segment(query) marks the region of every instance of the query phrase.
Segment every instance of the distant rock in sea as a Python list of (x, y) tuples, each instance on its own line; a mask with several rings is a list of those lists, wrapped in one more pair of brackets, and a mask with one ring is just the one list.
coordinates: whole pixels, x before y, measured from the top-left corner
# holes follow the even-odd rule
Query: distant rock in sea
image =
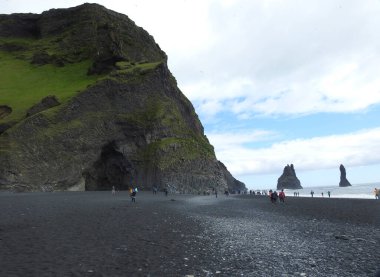
[(285, 166), (283, 173), (279, 178), (278, 181), (277, 188), (278, 190), (283, 189), (302, 189), (301, 183), (300, 182), (296, 175), (293, 164)]
[(341, 163), (340, 168), (340, 172), (341, 172), (340, 176), (340, 180), (339, 187), (346, 187), (351, 186), (350, 182), (347, 180), (346, 176), (346, 172), (345, 168)]

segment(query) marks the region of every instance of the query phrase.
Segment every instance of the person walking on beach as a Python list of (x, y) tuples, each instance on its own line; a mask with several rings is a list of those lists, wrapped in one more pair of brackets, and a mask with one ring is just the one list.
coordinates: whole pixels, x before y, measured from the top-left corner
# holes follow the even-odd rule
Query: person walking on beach
[(379, 199), (380, 189), (375, 188), (374, 193), (375, 195), (375, 199)]
[(133, 202), (137, 202), (135, 200), (136, 196), (136, 192), (134, 189), (130, 195), (132, 203)]
[(329, 198), (330, 198), (331, 192), (329, 190), (327, 193)]
[(275, 204), (277, 201), (278, 195), (276, 190), (272, 193), (274, 202)]
[(270, 196), (271, 202), (275, 204), (277, 200), (278, 196), (278, 195), (276, 191), (274, 191), (270, 193)]
[(218, 197), (218, 193), (216, 189), (215, 191), (215, 197), (217, 198)]
[(112, 186), (112, 195), (116, 195), (114, 194), (116, 193), (115, 186)]
[(313, 197), (314, 193), (313, 189), (311, 192), (311, 197)]
[(285, 194), (283, 188), (279, 194), (279, 198), (280, 202), (283, 202), (284, 204), (285, 198)]

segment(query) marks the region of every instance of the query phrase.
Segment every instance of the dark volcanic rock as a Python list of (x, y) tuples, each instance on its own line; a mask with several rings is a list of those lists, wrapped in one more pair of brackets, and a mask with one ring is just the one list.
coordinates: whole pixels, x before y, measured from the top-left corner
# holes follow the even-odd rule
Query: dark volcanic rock
[(339, 187), (344, 187), (351, 186), (350, 182), (347, 180), (346, 176), (346, 172), (345, 167), (341, 164), (339, 168), (340, 170), (340, 180)]
[(27, 111), (26, 117), (28, 117), (35, 114), (50, 108), (60, 105), (60, 103), (59, 102), (53, 94), (42, 99), (41, 102), (38, 103), (32, 107)]
[(219, 161), (218, 163), (223, 172), (228, 184), (228, 189), (229, 187), (230, 192), (239, 192), (237, 191), (243, 192), (247, 190), (244, 183), (234, 178), (231, 173), (227, 170), (226, 166), (221, 162)]
[(300, 182), (296, 175), (293, 164), (285, 166), (283, 173), (279, 178), (278, 181), (277, 188), (278, 190), (283, 189), (302, 189), (301, 183)]
[(6, 105), (0, 105), (0, 119), (4, 118), (10, 114), (12, 113), (12, 108)]
[[(204, 134), (203, 127), (191, 103), (178, 88), (176, 81), (167, 67), (167, 57), (147, 32), (133, 23), (127, 16), (108, 10), (96, 4), (85, 4), (74, 8), (50, 10), (39, 15), (0, 15), (0, 37), (23, 37), (36, 39), (31, 53), (37, 53), (28, 60), (40, 64), (50, 63), (54, 66), (65, 66), (55, 62), (59, 60), (71, 63), (90, 61), (89, 74), (103, 74), (99, 80), (49, 112), (40, 112), (59, 103), (51, 98), (46, 98), (27, 112), (29, 116), (6, 130), (0, 137), (0, 189), (37, 191), (66, 190), (107, 190), (115, 186), (120, 190), (134, 185), (141, 189), (166, 188), (173, 192), (195, 193), (214, 188), (220, 191), (238, 188), (245, 189), (244, 184), (233, 178), (226, 168), (217, 161), (213, 148)], [(46, 40), (50, 41), (48, 45), (38, 46)], [(51, 47), (51, 51), (45, 51), (44, 47)]]

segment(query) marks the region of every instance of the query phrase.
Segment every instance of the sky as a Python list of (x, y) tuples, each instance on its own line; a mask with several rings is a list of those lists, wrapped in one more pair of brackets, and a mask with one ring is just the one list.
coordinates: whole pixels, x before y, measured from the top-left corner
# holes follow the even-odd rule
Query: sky
[[(353, 185), (380, 181), (380, 0), (289, 0), (285, 1), (275, 0), (121, 0), (91, 1), (125, 15), (149, 32), (167, 55), (169, 68), (175, 77), (181, 90), (191, 101), (205, 129), (205, 133), (215, 149), (217, 158), (222, 161), (236, 178), (245, 183), (248, 189), (275, 188), (286, 164), (293, 164), (303, 187), (338, 185), (340, 180), (339, 164), (345, 165), (348, 179)], [(52, 8), (65, 8), (79, 5), (85, 2), (78, 0), (53, 1), (33, 0), (0, 0), (0, 13), (39, 13)]]

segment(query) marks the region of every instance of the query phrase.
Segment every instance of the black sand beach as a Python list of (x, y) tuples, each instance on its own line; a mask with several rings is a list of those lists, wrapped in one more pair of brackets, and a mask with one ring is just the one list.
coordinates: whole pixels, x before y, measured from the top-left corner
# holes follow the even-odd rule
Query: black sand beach
[(233, 196), (229, 197), (170, 195), (166, 198), (163, 194), (153, 195), (149, 192), (139, 192), (135, 203), (131, 203), (127, 193), (122, 191), (113, 197), (110, 192), (61, 192), (57, 193), (0, 193), (0, 276), (206, 276), (374, 276), (380, 267), (380, 201), (355, 199), (287, 198), (285, 204), (271, 204), (267, 198), (262, 196)]

